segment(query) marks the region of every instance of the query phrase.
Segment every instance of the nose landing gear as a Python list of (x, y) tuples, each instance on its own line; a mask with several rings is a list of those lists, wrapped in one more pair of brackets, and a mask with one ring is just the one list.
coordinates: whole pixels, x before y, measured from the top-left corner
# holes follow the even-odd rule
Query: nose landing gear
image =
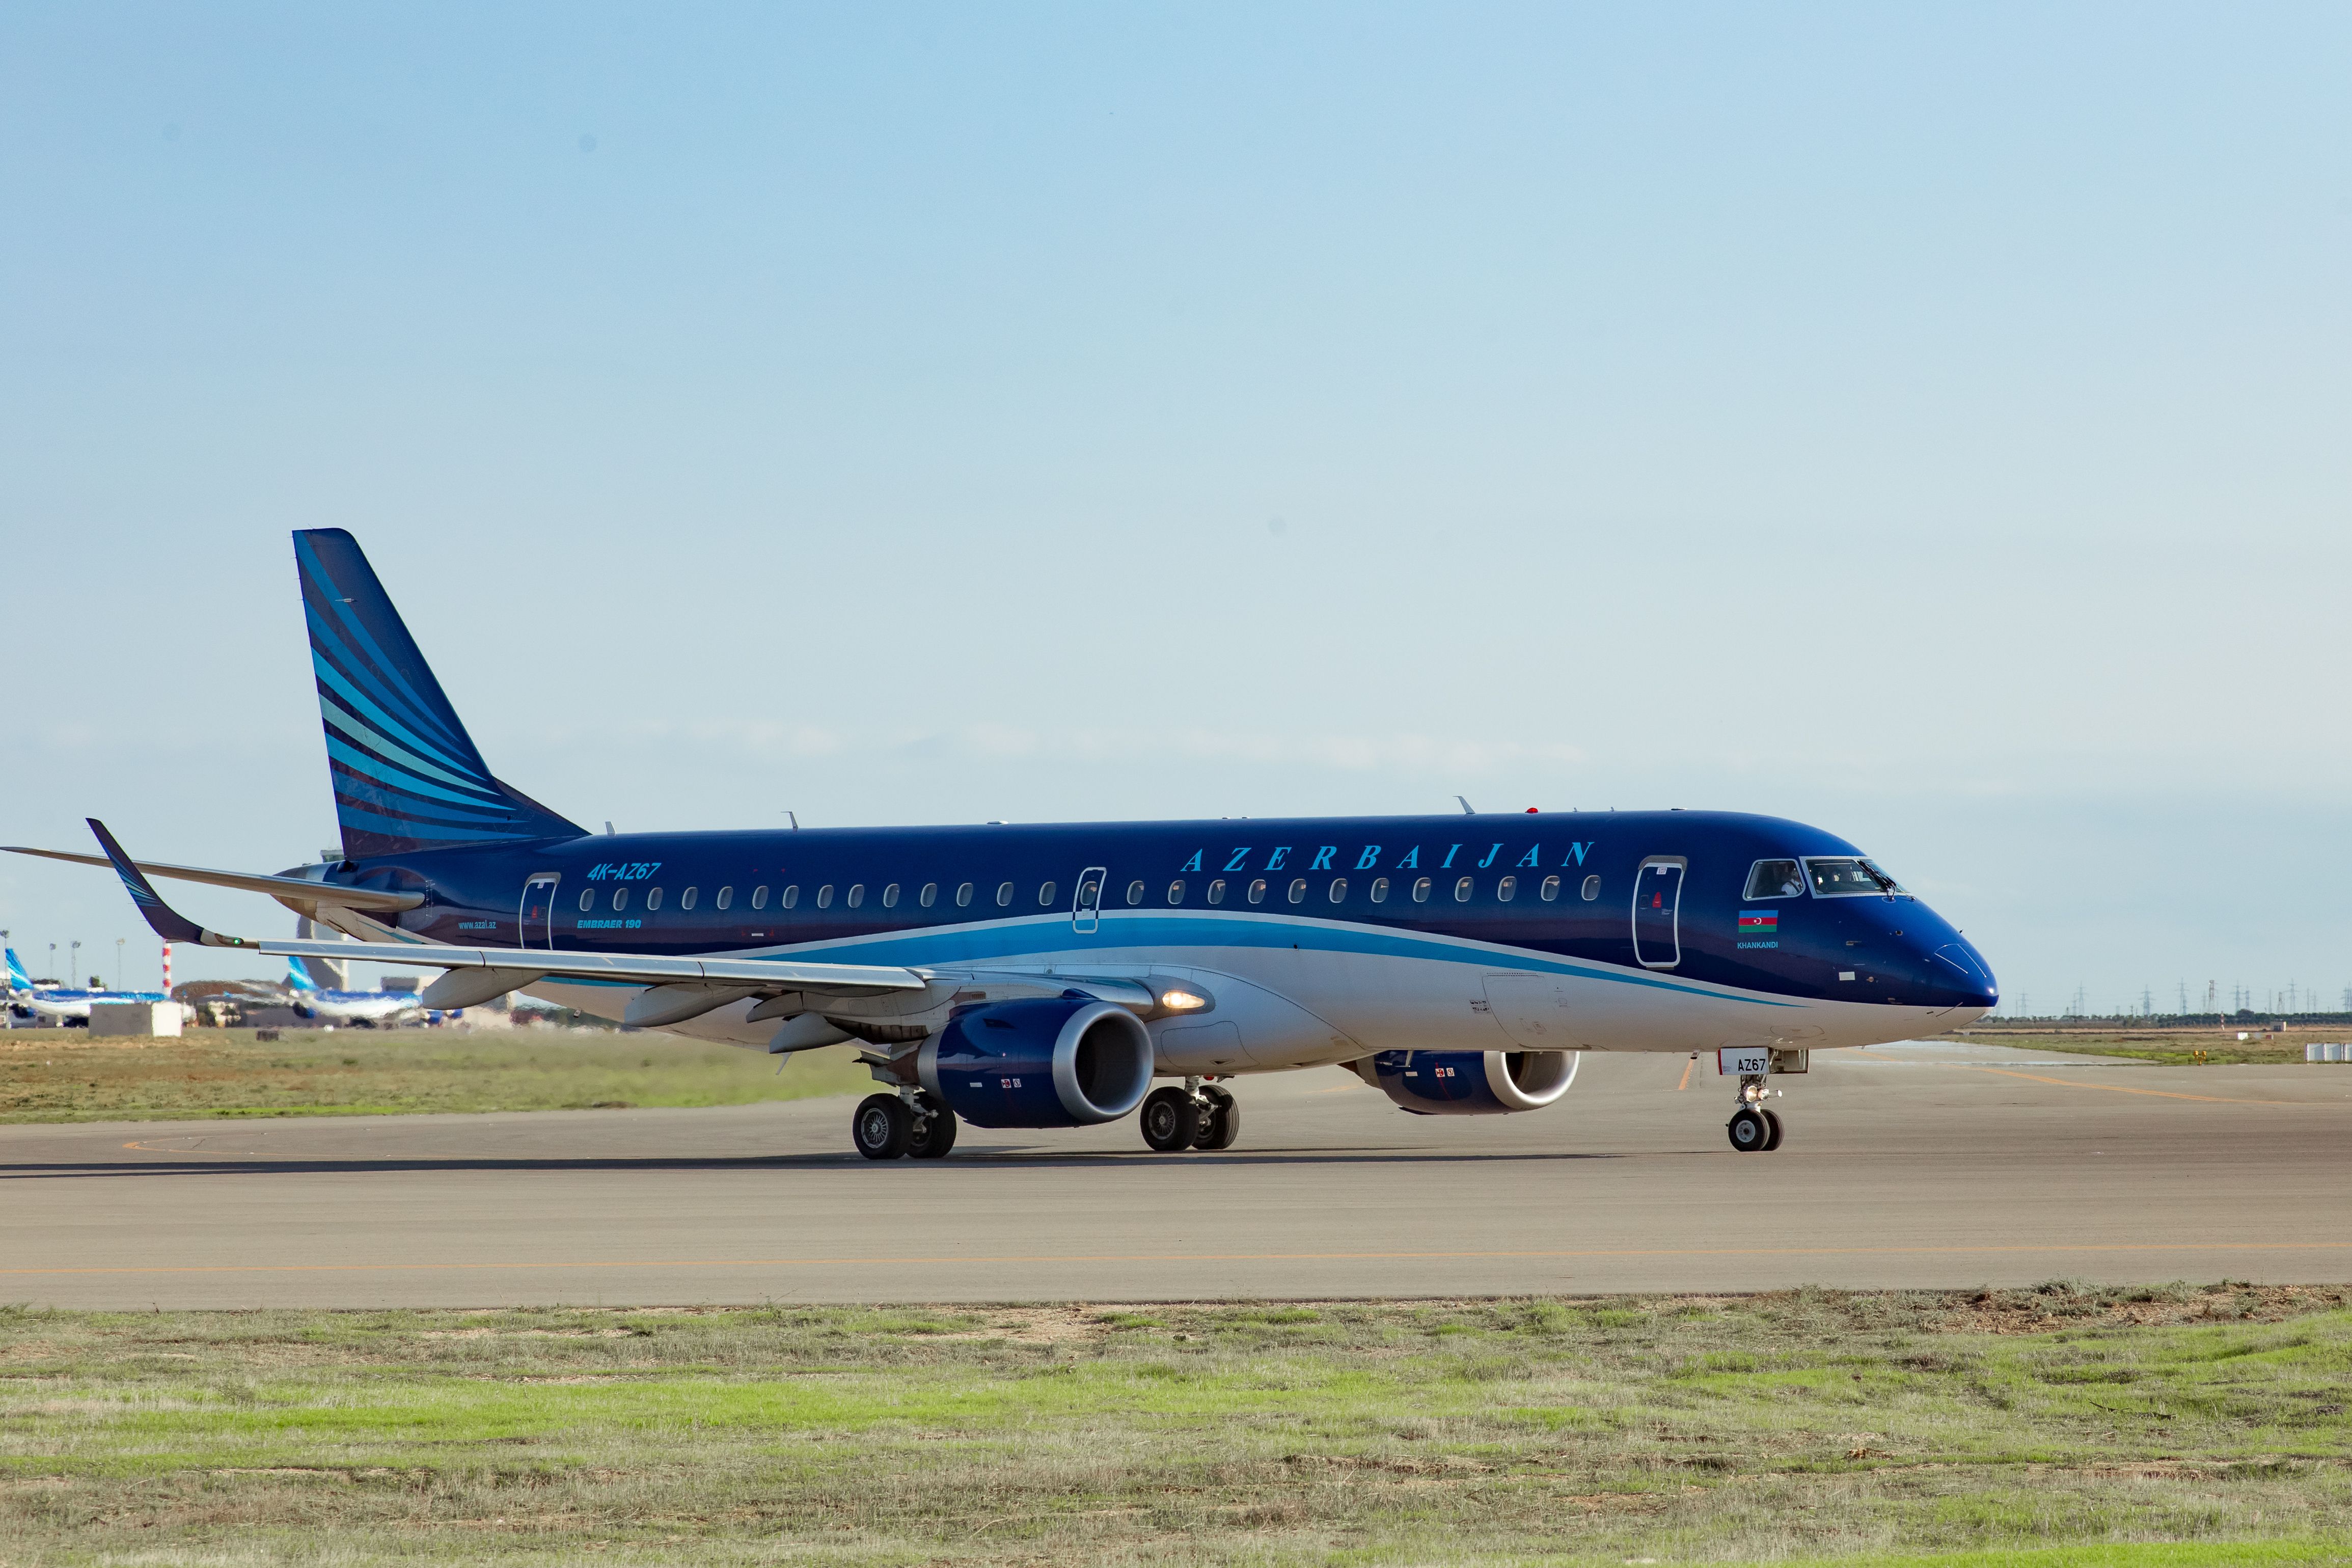
[(1780, 1117), (1761, 1103), (1766, 1094), (1766, 1074), (1751, 1074), (1742, 1076), (1738, 1107), (1726, 1127), (1732, 1147), (1740, 1152), (1769, 1152), (1780, 1147), (1784, 1131)]

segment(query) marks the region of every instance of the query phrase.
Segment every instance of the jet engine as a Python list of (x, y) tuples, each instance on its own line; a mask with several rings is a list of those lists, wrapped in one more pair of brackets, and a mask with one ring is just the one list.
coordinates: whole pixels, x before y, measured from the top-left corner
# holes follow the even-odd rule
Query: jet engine
[(1559, 1100), (1574, 1081), (1581, 1053), (1559, 1051), (1402, 1051), (1382, 1052), (1351, 1064), (1360, 1076), (1407, 1111), (1420, 1114), (1459, 1115), (1501, 1114), (1540, 1109)]
[(915, 1065), (920, 1084), (966, 1122), (983, 1127), (1046, 1127), (1080, 1125), (1117, 1120), (1136, 1109), (1150, 1090), (1155, 1061), (1151, 1040), (1142, 1022), (1125, 1007), (1072, 992), (1059, 998), (1009, 1001), (961, 1009), (919, 1046)]

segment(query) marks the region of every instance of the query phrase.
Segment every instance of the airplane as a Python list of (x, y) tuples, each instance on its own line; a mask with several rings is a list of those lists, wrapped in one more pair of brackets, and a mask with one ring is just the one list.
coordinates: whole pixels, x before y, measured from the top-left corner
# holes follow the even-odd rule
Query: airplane
[[(1742, 1153), (1776, 1149), (1784, 1135), (1769, 1080), (1804, 1070), (1809, 1053), (1947, 1032), (1992, 1010), (1999, 987), (1976, 946), (1850, 841), (1792, 820), (1702, 810), (1442, 815), (677, 832), (593, 833), (493, 776), (355, 539), (338, 528), (293, 535), (343, 857), (270, 875), (132, 860), (93, 818), (101, 855), (20, 848), (16, 852), (112, 868), (165, 941), (444, 969), (418, 996), (426, 1008), (461, 1007), (512, 990), (635, 1025), (783, 1054), (852, 1040), (880, 1088), (852, 1113), (852, 1146), (869, 1159), (945, 1156), (960, 1126), (1044, 1129), (1136, 1118), (1145, 1145), (1161, 1153), (1232, 1147), (1242, 1109), (1228, 1082), (1255, 1073), (1340, 1065), (1408, 1112), (1427, 1115), (1524, 1114), (1561, 1102), (1585, 1051), (1716, 1053), (1718, 1074), (1738, 1080), (1727, 1137)], [(253, 940), (204, 929), (165, 904), (152, 876), (257, 891), (356, 941)]]
[(117, 1003), (148, 1003), (170, 1000), (165, 993), (36, 986), (24, 968), (13, 947), (5, 950), (8, 994), (5, 1004), (15, 1016), (37, 1027), (88, 1028), (92, 1006)]
[(290, 994), (290, 1004), (299, 1017), (332, 1025), (371, 1028), (391, 1023), (405, 1015), (423, 1015), (416, 993), (383, 990), (366, 991), (320, 985), (308, 966), (325, 961), (296, 956), (289, 958), (286, 985)]

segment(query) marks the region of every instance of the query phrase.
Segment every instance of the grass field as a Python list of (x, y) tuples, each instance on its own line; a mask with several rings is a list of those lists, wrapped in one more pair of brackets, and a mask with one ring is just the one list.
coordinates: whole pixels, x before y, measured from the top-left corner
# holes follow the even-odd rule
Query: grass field
[(2312, 1029), (2290, 1029), (2276, 1034), (2248, 1029), (2249, 1039), (2241, 1041), (2238, 1029), (2150, 1029), (2143, 1030), (2059, 1028), (1979, 1027), (1959, 1031), (1960, 1035), (1984, 1043), (2027, 1050), (2043, 1050), (2132, 1058), (2171, 1066), (2304, 1063), (2306, 1042), (2352, 1040), (2352, 1026), (2338, 1025)]
[(2102, 1292), (2053, 1285), (2034, 1291), (1226, 1307), (0, 1314), (0, 1562), (58, 1563), (439, 1563), (1197, 1564), (1900, 1561), (2067, 1564), (2352, 1562), (2352, 1296), (2343, 1291), (2221, 1287)]
[(774, 1057), (736, 1048), (698, 1043), (668, 1034), (529, 1029), (518, 1030), (286, 1030), (277, 1042), (257, 1042), (252, 1030), (198, 1030), (173, 1039), (92, 1039), (84, 1030), (0, 1031), (0, 1123), (268, 1115), (300, 1115), (733, 1104), (850, 1092), (871, 1082), (845, 1047), (796, 1054), (779, 1076)]

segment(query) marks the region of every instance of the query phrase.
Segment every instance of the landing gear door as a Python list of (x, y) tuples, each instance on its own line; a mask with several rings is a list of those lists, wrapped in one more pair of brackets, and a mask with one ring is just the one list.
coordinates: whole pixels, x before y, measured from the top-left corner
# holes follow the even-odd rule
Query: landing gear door
[(1091, 867), (1083, 871), (1078, 877), (1073, 911), (1074, 929), (1077, 935), (1091, 935), (1097, 932), (1104, 887), (1107, 880), (1107, 867)]
[(518, 946), (552, 948), (553, 907), (560, 873), (536, 873), (527, 880), (520, 901)]
[(1686, 859), (1679, 856), (1655, 856), (1643, 860), (1637, 873), (1632, 915), (1633, 937), (1636, 958), (1645, 968), (1668, 969), (1679, 964), (1678, 915), (1679, 898), (1686, 868)]

